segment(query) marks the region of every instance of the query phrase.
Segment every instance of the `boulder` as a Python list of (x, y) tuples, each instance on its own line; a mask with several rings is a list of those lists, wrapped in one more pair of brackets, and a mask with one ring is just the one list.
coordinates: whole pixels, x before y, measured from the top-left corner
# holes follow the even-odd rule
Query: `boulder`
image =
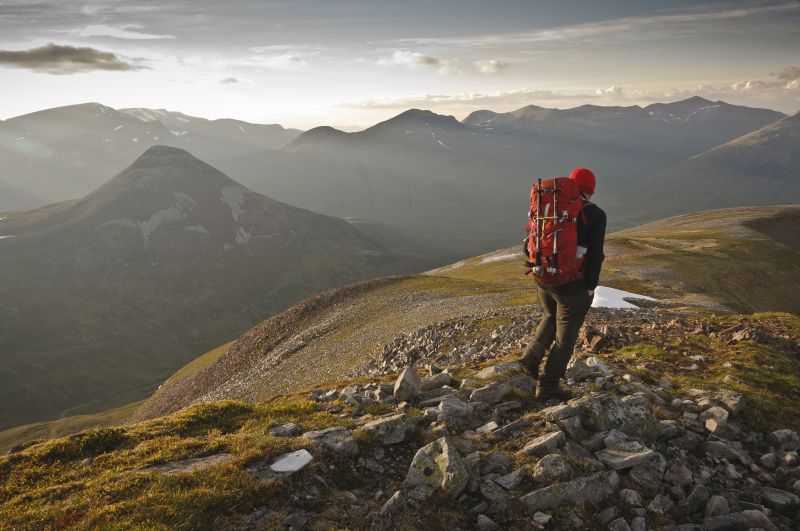
[(618, 470), (626, 469), (643, 463), (647, 461), (655, 455), (655, 451), (652, 450), (635, 441), (618, 444), (613, 448), (602, 450), (595, 453), (596, 458), (601, 462), (611, 468)]
[(571, 467), (563, 456), (559, 454), (548, 454), (541, 458), (534, 468), (533, 475), (534, 480), (541, 484), (546, 484), (562, 482), (570, 478), (571, 472)]
[(565, 441), (565, 433), (561, 431), (557, 431), (555, 432), (547, 433), (536, 438), (526, 444), (520, 452), (529, 455), (543, 455), (549, 450), (556, 448)]
[(377, 440), (386, 445), (397, 444), (404, 441), (415, 430), (415, 424), (406, 420), (406, 414), (399, 414), (377, 419), (366, 424), (361, 429), (373, 433)]
[(463, 491), (469, 480), (469, 472), (467, 467), (457, 450), (448, 437), (442, 437), (417, 450), (403, 483), (404, 488), (413, 489), (420, 487), (428, 496), (437, 490), (441, 490), (444, 495), (454, 499)]
[(438, 408), (436, 409), (439, 421), (451, 424), (458, 424), (464, 421), (466, 418), (471, 416), (474, 410), (474, 405), (466, 403), (454, 396), (446, 396), (439, 404)]
[(320, 430), (307, 432), (303, 434), (304, 438), (308, 439), (313, 443), (331, 450), (338, 453), (342, 453), (355, 456), (358, 452), (358, 446), (351, 432), (347, 428), (340, 426), (336, 426)]
[(729, 513), (729, 506), (726, 498), (719, 495), (713, 495), (706, 504), (704, 511), (704, 517), (707, 518), (723, 515)]
[(626, 486), (638, 491), (647, 496), (652, 496), (658, 491), (667, 466), (667, 459), (661, 454), (655, 451), (652, 456), (647, 460), (630, 468), (624, 479)]
[(777, 512), (787, 514), (794, 514), (800, 506), (800, 497), (792, 493), (780, 489), (768, 487), (761, 487), (759, 492), (761, 496), (761, 503)]
[(399, 376), (394, 385), (394, 397), (399, 401), (407, 401), (413, 399), (420, 393), (422, 382), (414, 367), (407, 367)]
[(561, 404), (549, 407), (541, 410), (543, 417), (546, 421), (552, 422), (575, 416), (578, 412), (575, 408), (568, 404)]
[(297, 425), (293, 423), (285, 423), (272, 427), (269, 431), (270, 435), (277, 437), (292, 437), (300, 435), (301, 431)]
[(570, 361), (566, 370), (565, 377), (576, 382), (580, 382), (590, 378), (593, 378), (599, 376), (603, 376), (603, 374), (598, 368), (587, 365), (584, 361), (579, 358), (572, 358)]
[(518, 361), (505, 361), (492, 366), (487, 367), (483, 369), (476, 374), (477, 378), (482, 380), (489, 379), (509, 373), (520, 369), (521, 367)]
[(479, 531), (495, 531), (501, 528), (492, 520), (487, 516), (483, 514), (479, 514), (477, 518), (475, 528)]
[(451, 377), (449, 373), (440, 372), (423, 378), (421, 382), (420, 389), (423, 392), (428, 391), (445, 386), (449, 386), (451, 382)]
[(527, 475), (527, 471), (523, 468), (519, 468), (511, 472), (496, 479), (495, 480), (496, 483), (507, 490), (512, 490), (518, 486), (524, 480)]
[(291, 474), (300, 470), (301, 470), (313, 460), (312, 455), (305, 448), (297, 451), (286, 453), (278, 456), (270, 466), (270, 468), (273, 472)]
[(631, 436), (648, 441), (655, 440), (659, 433), (660, 427), (658, 420), (654, 415), (651, 407), (644, 397), (629, 396), (621, 399), (613, 395), (603, 394), (592, 396), (586, 396), (569, 402), (578, 412), (584, 427), (591, 431), (603, 431), (615, 428)]
[(660, 515), (665, 515), (671, 511), (674, 506), (674, 502), (670, 498), (666, 496), (661, 494), (657, 494), (653, 499), (647, 506), (647, 510), (655, 514)]
[(602, 471), (588, 476), (580, 477), (568, 482), (553, 484), (533, 491), (521, 497), (520, 501), (524, 504), (531, 515), (541, 510), (545, 510), (569, 504), (574, 505), (592, 504), (597, 505), (616, 492), (621, 482), (617, 471)]
[(789, 429), (781, 429), (771, 432), (768, 436), (768, 443), (775, 448), (779, 450), (790, 451), (795, 451), (800, 450), (800, 438), (797, 433)]
[(392, 515), (403, 509), (405, 506), (406, 501), (402, 491), (396, 491), (383, 505), (379, 511), (379, 515), (382, 517), (387, 517)]
[(504, 512), (508, 509), (509, 500), (508, 495), (505, 490), (494, 482), (488, 480), (481, 483), (480, 488), (481, 494), (488, 504), (488, 512), (494, 514)]
[(766, 531), (778, 531), (778, 527), (762, 512), (757, 510), (745, 510), (745, 511), (712, 517), (704, 519), (703, 524), (704, 531), (728, 531), (734, 529), (760, 529)]
[(536, 386), (536, 381), (530, 375), (523, 373), (511, 376), (506, 382), (510, 387), (523, 393), (530, 394), (534, 393)]
[(482, 402), (493, 405), (499, 403), (511, 390), (510, 386), (504, 382), (493, 382), (493, 383), (475, 390), (470, 394), (470, 402)]

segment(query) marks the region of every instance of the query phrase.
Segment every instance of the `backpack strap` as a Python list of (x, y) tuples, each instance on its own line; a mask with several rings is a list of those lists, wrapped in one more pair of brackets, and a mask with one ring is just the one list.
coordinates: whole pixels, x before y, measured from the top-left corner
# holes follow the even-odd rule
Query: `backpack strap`
[(588, 226), (588, 220), (587, 218), (584, 210), (587, 205), (591, 205), (592, 203), (591, 202), (587, 200), (583, 200), (583, 203), (581, 207), (580, 212), (581, 218), (585, 226)]

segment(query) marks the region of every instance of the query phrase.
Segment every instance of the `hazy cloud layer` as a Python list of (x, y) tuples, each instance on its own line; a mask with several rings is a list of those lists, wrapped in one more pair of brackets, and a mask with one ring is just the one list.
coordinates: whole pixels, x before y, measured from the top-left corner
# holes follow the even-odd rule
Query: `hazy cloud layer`
[(501, 73), (505, 71), (509, 68), (509, 64), (499, 60), (495, 59), (489, 59), (487, 60), (483, 59), (475, 62), (474, 64), (478, 71), (484, 74), (496, 74)]
[(439, 58), (419, 52), (414, 52), (402, 50), (397, 50), (387, 57), (383, 57), (378, 60), (378, 65), (398, 65), (412, 67), (438, 67), (443, 63)]
[(142, 69), (142, 67), (125, 61), (113, 53), (101, 51), (90, 47), (79, 47), (59, 45), (51, 43), (44, 46), (27, 50), (0, 50), (0, 66), (12, 67), (53, 74), (72, 74), (97, 70), (114, 71), (126, 71)]
[(787, 66), (777, 77), (781, 79), (790, 81), (800, 79), (800, 67), (796, 66)]
[(122, 39), (143, 40), (166, 39), (174, 39), (176, 36), (167, 34), (160, 35), (137, 31), (141, 26), (132, 24), (124, 27), (113, 27), (105, 25), (90, 25), (74, 33), (82, 37), (110, 37)]

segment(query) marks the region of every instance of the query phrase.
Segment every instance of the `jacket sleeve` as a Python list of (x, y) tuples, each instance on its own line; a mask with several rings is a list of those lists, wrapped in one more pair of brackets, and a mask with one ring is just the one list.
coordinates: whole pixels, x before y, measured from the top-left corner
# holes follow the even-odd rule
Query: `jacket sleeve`
[(594, 290), (597, 286), (604, 257), (603, 251), (606, 226), (606, 214), (598, 207), (591, 217), (587, 216), (589, 221), (587, 244), (587, 249), (583, 271), (585, 285), (588, 290)]

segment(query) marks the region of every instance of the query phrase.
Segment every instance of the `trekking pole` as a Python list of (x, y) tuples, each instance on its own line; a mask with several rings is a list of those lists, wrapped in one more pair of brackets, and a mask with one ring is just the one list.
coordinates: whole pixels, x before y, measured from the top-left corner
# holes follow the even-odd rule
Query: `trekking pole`
[(539, 177), (537, 187), (537, 201), (536, 224), (536, 242), (535, 247), (536, 247), (534, 267), (532, 268), (533, 272), (538, 274), (541, 269), (540, 265), (541, 257), (541, 252), (540, 248), (541, 242), (541, 200), (541, 189), (542, 179)]

